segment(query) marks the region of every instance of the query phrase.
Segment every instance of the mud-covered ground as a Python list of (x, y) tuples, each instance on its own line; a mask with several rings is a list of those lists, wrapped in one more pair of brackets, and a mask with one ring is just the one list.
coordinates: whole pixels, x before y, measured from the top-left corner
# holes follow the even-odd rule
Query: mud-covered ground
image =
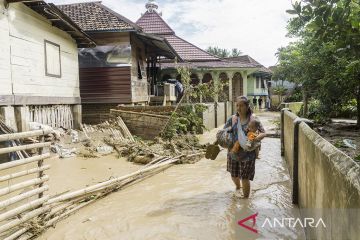
[[(301, 228), (288, 228), (276, 229), (261, 227), (261, 221), (271, 214), (284, 217), (297, 217), (299, 213), (297, 207), (291, 204), (291, 181), (284, 161), (280, 155), (280, 140), (276, 138), (265, 138), (263, 143), (259, 159), (256, 163), (256, 172), (252, 187), (250, 199), (241, 199), (234, 195), (235, 188), (226, 169), (226, 150), (221, 151), (216, 160), (202, 159), (194, 164), (188, 164), (176, 165), (152, 177), (114, 193), (82, 209), (43, 234), (37, 239), (69, 239), (73, 240), (82, 239), (129, 239), (223, 239), (304, 239), (304, 234)], [(106, 156), (88, 159), (78, 157), (63, 159), (53, 159), (52, 168), (50, 174), (50, 187), (52, 193), (64, 191), (68, 189), (76, 189), (115, 176), (127, 174), (142, 166), (128, 161), (124, 158), (117, 158), (116, 152)], [(255, 227), (260, 231), (256, 235), (237, 224), (239, 220), (258, 211), (258, 222)], [(200, 143), (205, 144), (214, 141), (217, 128), (211, 131), (199, 136)], [(262, 119), (265, 126), (271, 128), (271, 117), (267, 115)]]
[(356, 161), (360, 163), (360, 129), (356, 129), (356, 124), (352, 121), (347, 121), (334, 121), (331, 123), (321, 126), (315, 126), (314, 128), (323, 138), (327, 140), (346, 154), (352, 158)]

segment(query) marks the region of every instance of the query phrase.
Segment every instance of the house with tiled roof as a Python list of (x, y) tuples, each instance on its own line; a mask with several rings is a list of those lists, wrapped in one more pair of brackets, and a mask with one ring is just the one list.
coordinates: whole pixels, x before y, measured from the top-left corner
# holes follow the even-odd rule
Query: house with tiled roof
[[(176, 64), (172, 61), (163, 60), (160, 64), (161, 71), (159, 79), (163, 81), (169, 78), (181, 78), (177, 75), (176, 66), (188, 66), (191, 70), (192, 83), (196, 84), (200, 82), (204, 83), (212, 81), (219, 81), (228, 82), (228, 86), (224, 89), (226, 96), (219, 96), (218, 101), (234, 101), (237, 96), (244, 95), (260, 98), (264, 98), (264, 103), (268, 92), (266, 82), (271, 71), (270, 71), (249, 56), (243, 56), (236, 58), (221, 59), (209, 53), (180, 37), (176, 35), (175, 31), (169, 26), (158, 11), (158, 5), (154, 0), (149, 0), (145, 6), (146, 10), (136, 22), (146, 33), (150, 33), (165, 38), (180, 57), (179, 61)], [(200, 99), (201, 102), (206, 99)], [(215, 99), (207, 99), (211, 101)]]
[(16, 131), (29, 131), (29, 122), (37, 122), (49, 125), (53, 127), (76, 128), (80, 126), (81, 120), (81, 102), (79, 86), (79, 73), (78, 48), (92, 47), (96, 45), (93, 39), (53, 4), (41, 0), (33, 1), (9, 0), (0, 0), (0, 111), (0, 118), (4, 118), (6, 123)]
[[(58, 6), (67, 16), (80, 26), (81, 29), (97, 42), (97, 48), (83, 48), (79, 49), (80, 72), (80, 92), (82, 101), (84, 122), (93, 123), (101, 121), (103, 117), (107, 117), (110, 108), (113, 108), (119, 104), (148, 104), (152, 89), (150, 87), (152, 82), (156, 81), (159, 58), (173, 59), (179, 57), (172, 47), (164, 37), (144, 32), (139, 26), (128, 19), (99, 2), (85, 2)], [(171, 94), (167, 94), (175, 99), (175, 93)]]

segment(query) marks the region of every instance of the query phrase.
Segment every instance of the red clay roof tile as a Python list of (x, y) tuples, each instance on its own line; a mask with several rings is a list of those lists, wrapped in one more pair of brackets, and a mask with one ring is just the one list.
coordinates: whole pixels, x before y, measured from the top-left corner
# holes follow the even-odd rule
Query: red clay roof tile
[(79, 3), (63, 5), (56, 6), (69, 17), (85, 31), (129, 31), (139, 29), (139, 27), (134, 23), (103, 5), (99, 2), (86, 2), (82, 3)]

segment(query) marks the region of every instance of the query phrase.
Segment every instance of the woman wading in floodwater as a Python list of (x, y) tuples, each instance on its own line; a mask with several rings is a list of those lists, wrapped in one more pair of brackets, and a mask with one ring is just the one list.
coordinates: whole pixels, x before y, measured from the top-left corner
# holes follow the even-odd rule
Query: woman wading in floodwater
[[(239, 151), (233, 154), (228, 148), (227, 161), (227, 171), (230, 172), (233, 181), (236, 187), (236, 195), (239, 195), (240, 187), (242, 184), (243, 194), (243, 198), (248, 198), (250, 194), (250, 181), (252, 181), (254, 177), (255, 171), (255, 165), (256, 155), (255, 151), (246, 152), (240, 147)], [(241, 126), (246, 136), (247, 130), (248, 124), (251, 120), (255, 118), (252, 111), (249, 102), (249, 100), (244, 96), (237, 97), (236, 108), (237, 113), (228, 120), (223, 128), (232, 127), (233, 137), (233, 142), (238, 141), (238, 127)], [(255, 139), (255, 141), (260, 141), (266, 136), (265, 131), (261, 123), (260, 123), (258, 128), (259, 134)], [(241, 185), (239, 184), (241, 179)]]

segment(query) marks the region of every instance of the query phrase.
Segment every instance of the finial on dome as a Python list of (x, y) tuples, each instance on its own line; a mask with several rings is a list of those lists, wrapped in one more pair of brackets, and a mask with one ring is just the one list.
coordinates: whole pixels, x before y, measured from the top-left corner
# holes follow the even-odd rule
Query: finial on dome
[(158, 9), (158, 4), (154, 1), (156, 0), (149, 0), (147, 4), (145, 6), (148, 12), (150, 12), (150, 13), (157, 9)]

